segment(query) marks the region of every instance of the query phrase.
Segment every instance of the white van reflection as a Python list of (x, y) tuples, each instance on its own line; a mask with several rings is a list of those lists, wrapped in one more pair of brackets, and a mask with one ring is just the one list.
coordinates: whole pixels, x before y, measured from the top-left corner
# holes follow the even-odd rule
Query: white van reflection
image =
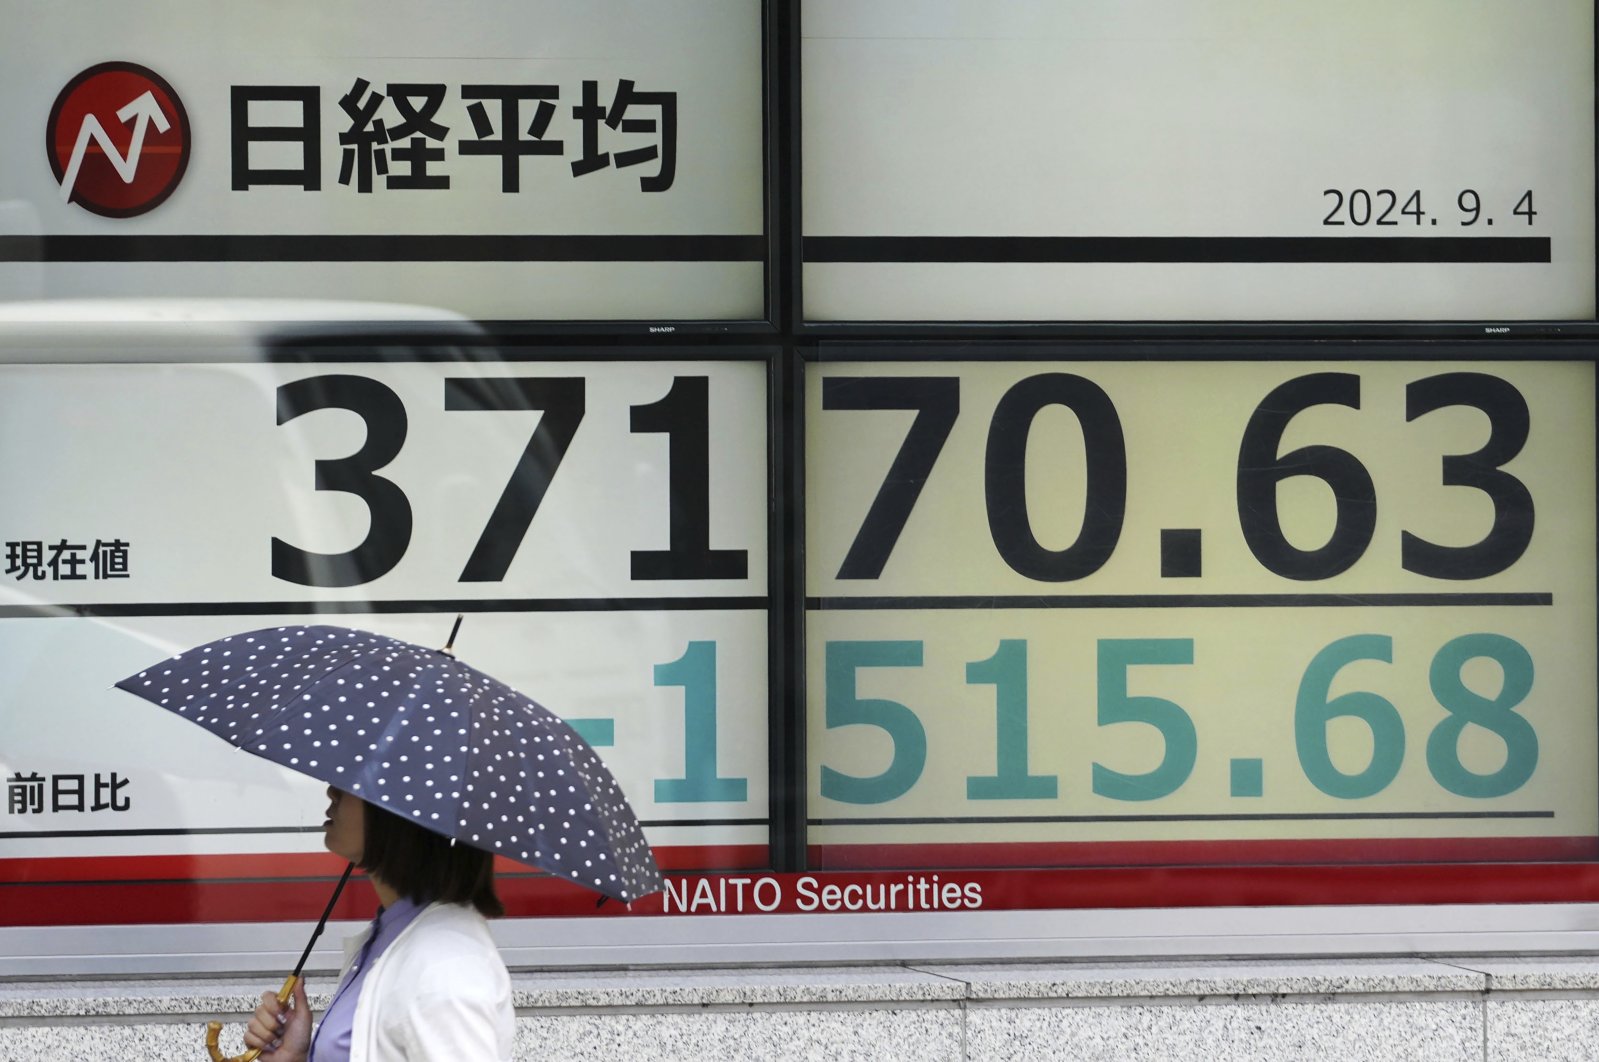
[(355, 360), (401, 345), (426, 346), (431, 356), (449, 355), (451, 343), (480, 342), (489, 337), (481, 326), (453, 311), (411, 304), (349, 301), (282, 299), (105, 299), (0, 300), (0, 363), (38, 362), (281, 361), (286, 353), (309, 344), (334, 343)]

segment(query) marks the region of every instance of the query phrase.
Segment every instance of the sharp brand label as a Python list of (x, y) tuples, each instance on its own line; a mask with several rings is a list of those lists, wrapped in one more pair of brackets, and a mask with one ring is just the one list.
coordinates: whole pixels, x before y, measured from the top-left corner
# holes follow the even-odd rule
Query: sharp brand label
[(47, 156), (64, 199), (103, 217), (126, 218), (144, 214), (164, 202), (182, 180), (190, 155), (190, 130), (186, 112), (175, 91), (162, 77), (145, 67), (126, 62), (109, 62), (90, 67), (73, 78), (55, 99), (47, 124)]
[(861, 875), (793, 875), (670, 877), (665, 881), (661, 914), (678, 914), (928, 912), (974, 910), (983, 908), (982, 886), (977, 882), (947, 875), (915, 873), (886, 873)]

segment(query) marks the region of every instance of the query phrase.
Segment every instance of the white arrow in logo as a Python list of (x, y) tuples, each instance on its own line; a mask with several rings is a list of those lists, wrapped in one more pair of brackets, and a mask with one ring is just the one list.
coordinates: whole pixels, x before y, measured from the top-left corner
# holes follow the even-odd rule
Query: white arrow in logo
[(158, 132), (164, 133), (170, 129), (170, 123), (152, 93), (147, 90), (116, 112), (116, 117), (125, 124), (134, 119), (133, 133), (126, 157), (120, 154), (104, 128), (93, 114), (86, 115), (81, 125), (62, 183), (62, 201), (70, 201), (80, 167), (91, 139), (96, 140), (124, 184), (131, 184), (136, 174), (147, 126), (153, 122)]

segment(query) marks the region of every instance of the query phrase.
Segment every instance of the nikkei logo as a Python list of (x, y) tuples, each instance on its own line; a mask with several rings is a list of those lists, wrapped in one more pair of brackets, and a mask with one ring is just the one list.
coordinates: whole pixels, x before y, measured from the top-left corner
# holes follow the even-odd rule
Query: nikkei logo
[(47, 157), (64, 199), (105, 217), (126, 218), (146, 213), (168, 199), (182, 178), (190, 156), (190, 129), (187, 115), (176, 93), (164, 79), (147, 68), (129, 62), (107, 62), (83, 70), (64, 87), (53, 104), (46, 129)]

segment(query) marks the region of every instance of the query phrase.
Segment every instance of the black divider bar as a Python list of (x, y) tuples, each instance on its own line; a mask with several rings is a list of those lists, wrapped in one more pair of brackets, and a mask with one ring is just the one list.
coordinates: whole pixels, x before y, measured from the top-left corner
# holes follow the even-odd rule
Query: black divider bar
[(766, 252), (764, 235), (384, 235), (175, 234), (171, 235), (88, 235), (0, 236), (0, 262), (518, 262), (522, 261), (717, 262), (765, 262)]
[(808, 236), (803, 241), (804, 260), (809, 263), (1445, 263), (1551, 263), (1550, 237), (1480, 236), (1392, 236), (1374, 237), (1072, 237), (954, 236)]
[(811, 611), (1014, 609), (1221, 608), (1398, 607), (1545, 607), (1554, 605), (1554, 594), (1546, 592), (1464, 592), (1456, 593), (1187, 594), (1075, 595), (976, 595), (807, 597), (806, 608)]

